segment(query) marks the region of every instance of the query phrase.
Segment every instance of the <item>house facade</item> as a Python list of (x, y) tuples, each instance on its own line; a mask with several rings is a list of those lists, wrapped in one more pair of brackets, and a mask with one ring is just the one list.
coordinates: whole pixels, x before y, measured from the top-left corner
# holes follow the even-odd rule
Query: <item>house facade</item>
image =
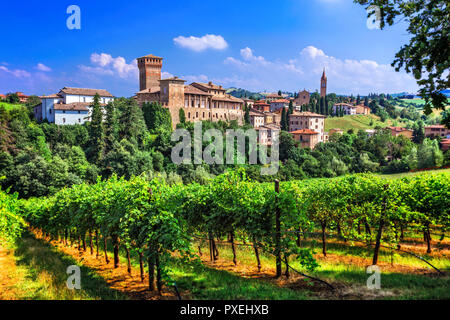
[(428, 138), (436, 137), (447, 138), (448, 135), (450, 135), (450, 129), (448, 129), (443, 125), (429, 125), (431, 126), (426, 126), (424, 127), (425, 135)]
[(91, 89), (64, 87), (59, 93), (46, 96), (40, 96), (41, 102), (42, 103), (34, 107), (34, 116), (39, 121), (47, 120), (48, 122), (60, 125), (65, 125), (82, 124), (90, 120), (92, 109), (90, 106), (93, 102), (96, 93), (100, 94), (100, 102), (103, 107), (110, 102), (114, 101), (114, 96), (106, 90), (100, 89)]
[(324, 129), (325, 127), (325, 116), (318, 114), (310, 112), (295, 112), (289, 116), (289, 128), (290, 132), (306, 129), (312, 130), (318, 134), (317, 138), (317, 142), (326, 142)]
[(356, 115), (357, 113), (357, 107), (353, 105), (345, 103), (337, 103), (333, 105), (333, 114), (338, 115), (342, 109), (344, 115)]

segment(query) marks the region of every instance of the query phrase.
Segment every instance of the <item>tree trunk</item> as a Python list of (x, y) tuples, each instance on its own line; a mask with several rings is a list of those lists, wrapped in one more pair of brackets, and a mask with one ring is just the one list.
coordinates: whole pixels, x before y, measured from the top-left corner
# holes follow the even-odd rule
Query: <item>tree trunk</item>
[(199, 256), (201, 257), (202, 256), (201, 245), (200, 243), (198, 246)]
[(288, 258), (287, 255), (284, 255), (285, 266), (286, 266), (285, 272), (285, 276), (288, 278), (290, 277), (289, 268), (288, 262)]
[(114, 268), (118, 268), (119, 266), (119, 244), (118, 237), (117, 235), (113, 235), (112, 238), (113, 243), (114, 261)]
[(127, 264), (127, 271), (131, 276), (131, 264), (130, 253), (129, 248), (125, 247), (126, 252)]
[(156, 266), (157, 276), (156, 278), (157, 286), (158, 293), (161, 297), (162, 293), (162, 278), (161, 271), (160, 260), (159, 253), (157, 253), (156, 256)]
[(427, 247), (427, 253), (431, 253), (432, 252), (431, 249), (431, 236), (429, 228), (429, 227), (428, 225), (426, 231)]
[(104, 247), (105, 261), (108, 265), (110, 261), (109, 260), (107, 252), (107, 236), (103, 235), (104, 245)]
[(230, 234), (230, 240), (232, 248), (233, 256), (233, 261), (234, 265), (237, 265), (236, 254), (236, 252), (234, 240), (234, 232), (233, 230)]
[(139, 252), (139, 258), (140, 270), (141, 282), (145, 281), (144, 280), (145, 275), (144, 274), (144, 270), (143, 257), (143, 253), (141, 252)]
[(90, 240), (88, 241), (90, 241), (89, 246), (90, 244), (90, 250), (92, 256), (94, 253), (93, 244), (93, 240), (92, 233), (93, 232), (89, 231), (89, 236)]
[(86, 237), (85, 233), (83, 233), (82, 240), (83, 247), (83, 251), (86, 252)]
[(219, 254), (218, 247), (217, 249), (216, 243), (214, 237), (212, 239), (213, 246), (213, 250), (214, 260), (218, 260)]
[(322, 230), (322, 248), (323, 254), (326, 258), (326, 222), (322, 222), (321, 224)]
[[(281, 277), (282, 273), (282, 267), (281, 262), (282, 264), (281, 255), (281, 220), (280, 222), (281, 216), (281, 212), (277, 199), (276, 203), (275, 212), (275, 245), (276, 267), (276, 276), (277, 278)], [(279, 180), (275, 180), (275, 193), (279, 193), (280, 192), (279, 187)]]
[[(379, 251), (381, 244), (382, 231), (384, 223), (384, 216), (386, 212), (387, 204), (387, 200), (385, 195), (383, 202), (383, 208), (381, 213), (379, 227), (376, 239), (376, 242), (374, 252), (373, 261), (373, 265), (377, 265)], [(388, 188), (388, 185), (384, 186), (385, 190)]]
[(254, 241), (253, 245), (255, 253), (256, 258), (257, 260), (257, 264), (258, 272), (262, 271), (261, 270), (261, 264), (260, 259), (259, 252), (256, 242)]
[(154, 291), (155, 288), (154, 283), (154, 278), (155, 266), (153, 261), (150, 257), (148, 260), (148, 264), (149, 282), (149, 289), (150, 291)]
[(99, 241), (98, 236), (99, 238), (98, 231), (99, 230), (95, 230), (96, 246), (96, 258), (100, 257), (99, 256)]
[(215, 260), (213, 258), (213, 242), (211, 232), (209, 235), (209, 245), (210, 257), (210, 261), (211, 261)]

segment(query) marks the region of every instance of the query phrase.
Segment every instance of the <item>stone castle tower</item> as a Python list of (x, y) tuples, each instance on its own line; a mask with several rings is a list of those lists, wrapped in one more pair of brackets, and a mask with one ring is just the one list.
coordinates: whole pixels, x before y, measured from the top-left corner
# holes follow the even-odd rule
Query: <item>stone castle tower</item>
[(321, 79), (320, 91), (320, 95), (321, 97), (325, 97), (326, 96), (327, 88), (327, 78), (325, 73), (325, 69), (324, 67), (323, 73)]
[(160, 85), (159, 81), (161, 80), (161, 76), (162, 62), (163, 58), (155, 56), (150, 54), (146, 56), (138, 58), (137, 59), (138, 66), (139, 70), (140, 91), (153, 87), (159, 87)]

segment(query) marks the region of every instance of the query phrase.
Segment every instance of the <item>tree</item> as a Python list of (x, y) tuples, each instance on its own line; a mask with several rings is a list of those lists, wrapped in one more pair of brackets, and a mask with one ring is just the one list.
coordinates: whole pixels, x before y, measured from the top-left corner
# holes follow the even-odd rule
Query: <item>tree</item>
[(91, 162), (98, 164), (102, 156), (104, 145), (104, 136), (103, 117), (103, 113), (101, 109), (100, 102), (100, 97), (98, 93), (95, 94), (93, 104), (91, 105), (92, 111), (91, 122), (89, 128), (90, 137), (89, 144), (89, 154)]
[(251, 120), (250, 119), (250, 112), (249, 108), (246, 108), (244, 116), (244, 120), (245, 124), (250, 124)]
[(181, 124), (185, 124), (186, 122), (186, 117), (185, 112), (183, 108), (180, 108), (179, 111), (179, 121)]
[(105, 153), (107, 153), (111, 148), (114, 142), (118, 140), (119, 126), (117, 116), (117, 110), (115, 106), (115, 102), (111, 102), (113, 103), (109, 103), (105, 108), (106, 110), (105, 133), (105, 138), (106, 142), (105, 147), (106, 148)]
[(278, 96), (282, 96), (282, 93), (280, 89), (278, 92)]
[(420, 121), (414, 125), (413, 136), (413, 141), (418, 144), (421, 144), (425, 138), (424, 128), (423, 123), (424, 122)]
[(161, 128), (168, 130), (172, 130), (172, 122), (169, 110), (163, 107), (160, 103), (156, 102), (149, 103), (144, 103), (142, 107), (142, 111), (144, 115), (145, 122), (149, 131), (154, 132)]
[(8, 94), (7, 95), (6, 100), (8, 103), (17, 104), (21, 101), (20, 100), (17, 94), (18, 93), (10, 93)]
[(281, 115), (281, 120), (280, 124), (281, 126), (281, 130), (287, 131), (289, 129), (287, 128), (288, 124), (286, 122), (286, 111), (284, 107), (283, 107)]
[[(425, 100), (424, 112), (431, 115), (432, 107), (437, 109), (446, 110), (447, 98), (441, 91), (450, 87), (450, 58), (450, 44), (449, 4), (447, 0), (412, 0), (408, 1), (396, 0), (354, 0), (355, 2), (368, 7), (375, 6), (381, 9), (379, 13), (380, 26), (382, 30), (386, 25), (393, 26), (397, 17), (402, 17), (408, 24), (407, 30), (412, 36), (407, 44), (401, 47), (395, 56), (392, 66), (398, 71), (403, 68), (406, 72), (414, 75), (420, 88), (420, 94)], [(441, 120), (450, 129), (450, 116), (447, 112)], [(373, 16), (374, 10), (369, 10), (368, 17)]]

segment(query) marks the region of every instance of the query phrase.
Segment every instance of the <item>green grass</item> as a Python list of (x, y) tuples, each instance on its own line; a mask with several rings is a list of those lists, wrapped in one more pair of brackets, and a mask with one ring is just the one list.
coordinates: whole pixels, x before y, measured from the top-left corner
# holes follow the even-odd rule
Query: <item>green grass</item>
[(120, 292), (109, 288), (104, 279), (88, 268), (80, 266), (81, 274), (81, 290), (71, 290), (67, 288), (66, 282), (69, 275), (66, 272), (68, 266), (77, 264), (73, 258), (62, 253), (45, 241), (37, 239), (30, 234), (25, 234), (21, 239), (17, 240), (15, 246), (13, 247), (17, 266), (18, 283), (16, 285), (17, 292), (23, 292), (23, 294), (17, 298), (21, 300), (95, 300), (102, 299), (111, 300), (126, 299)]
[[(308, 291), (303, 290), (301, 291), (287, 288), (283, 288), (264, 280), (245, 278), (224, 270), (219, 270), (203, 265), (200, 261), (195, 259), (188, 262), (179, 258), (174, 257), (169, 260), (169, 276), (176, 284), (181, 293), (183, 300), (183, 292), (189, 292), (189, 298), (197, 300), (303, 300), (311, 298)], [(131, 253), (131, 264), (137, 271), (139, 267), (138, 255)], [(120, 263), (126, 263), (125, 252), (120, 249)], [(112, 245), (108, 240), (108, 252), (111, 259), (112, 256)], [(174, 291), (173, 287), (169, 287), (169, 290)]]
[(445, 168), (447, 169), (441, 169), (426, 171), (406, 172), (402, 173), (390, 174), (380, 174), (381, 178), (382, 177), (393, 179), (396, 179), (406, 177), (410, 177), (422, 174), (435, 173), (445, 173), (450, 174), (450, 168)]
[[(324, 260), (320, 261), (320, 267), (312, 273), (304, 270), (299, 262), (291, 260), (290, 265), (296, 269), (319, 278), (333, 283), (339, 287), (345, 286), (345, 298), (350, 299), (450, 299), (450, 276), (439, 277), (433, 272), (429, 275), (403, 273), (386, 271), (381, 270), (381, 291), (373, 291), (366, 288), (366, 284), (368, 276), (365, 267), (343, 261), (339, 263), (335, 260), (328, 261)], [(327, 246), (327, 253), (348, 257), (372, 258), (373, 247), (352, 246), (329, 242)], [(423, 262), (409, 255), (394, 253), (392, 263), (420, 268), (433, 270)], [(237, 259), (239, 264), (256, 267), (256, 260), (252, 248), (237, 246)], [(450, 259), (433, 257), (425, 255), (426, 259), (434, 265), (447, 273), (450, 271)], [(221, 258), (232, 261), (232, 252), (229, 245), (218, 245)], [(274, 257), (261, 253), (261, 265), (274, 268), (275, 264)], [(321, 241), (302, 241), (302, 246), (313, 248), (317, 253), (321, 252)], [(379, 261), (390, 263), (391, 259), (391, 251), (386, 249), (380, 249)], [(316, 297), (312, 292), (304, 292), (312, 299)], [(203, 248), (205, 253), (207, 248)]]
[(0, 107), (4, 107), (6, 111), (9, 111), (16, 108), (21, 108), (25, 106), (21, 104), (12, 104), (5, 102), (0, 102)]
[(325, 119), (325, 131), (329, 131), (331, 129), (337, 128), (341, 129), (345, 131), (352, 129), (357, 131), (361, 129), (363, 130), (368, 129), (372, 129), (378, 126), (384, 127), (392, 125), (392, 121), (389, 119), (384, 123), (380, 121), (378, 116), (372, 115), (349, 115), (342, 117), (329, 117)]

